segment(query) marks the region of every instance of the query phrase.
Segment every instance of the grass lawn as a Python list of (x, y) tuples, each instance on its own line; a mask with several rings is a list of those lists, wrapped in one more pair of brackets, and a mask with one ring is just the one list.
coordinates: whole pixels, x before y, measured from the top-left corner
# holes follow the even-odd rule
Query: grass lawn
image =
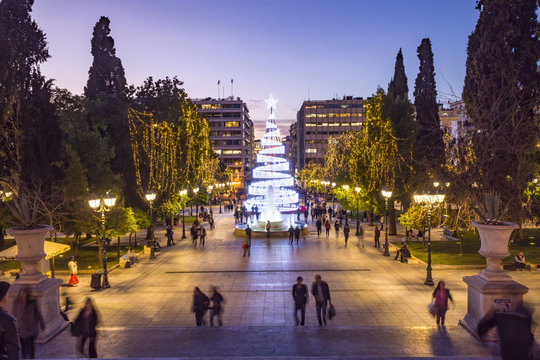
[[(478, 253), (480, 246), (480, 240), (476, 231), (467, 231), (463, 236), (463, 255), (460, 255), (460, 246), (458, 241), (438, 241), (432, 242), (431, 248), (432, 252), (432, 264), (457, 265), (482, 265), (486, 263), (486, 259)], [(524, 229), (524, 241), (519, 243), (510, 244), (509, 250), (511, 255), (502, 262), (513, 263), (513, 258), (518, 251), (523, 251), (527, 262), (540, 264), (540, 229)], [(412, 255), (423, 261), (427, 261), (427, 250), (424, 251), (422, 242), (407, 243)], [(395, 245), (399, 246), (400, 242), (394, 242)]]

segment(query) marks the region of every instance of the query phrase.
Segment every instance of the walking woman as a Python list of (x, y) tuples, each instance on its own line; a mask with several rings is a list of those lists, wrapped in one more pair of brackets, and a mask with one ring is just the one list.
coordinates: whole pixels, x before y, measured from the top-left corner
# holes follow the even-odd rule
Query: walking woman
[(23, 287), (19, 292), (14, 305), (14, 314), (17, 320), (17, 328), (22, 351), (22, 358), (27, 359), (35, 359), (35, 348), (34, 343), (41, 330), (45, 329), (45, 323), (36, 300), (31, 295), (29, 287)]
[(77, 271), (78, 269), (76, 260), (75, 262), (75, 257), (71, 256), (73, 257), (70, 257), (70, 261), (68, 262), (68, 266), (70, 273), (71, 276), (69, 281), (68, 284), (70, 286), (78, 285), (79, 281), (76, 275), (77, 275)]
[(433, 293), (432, 298), (433, 296), (436, 312), (436, 321), (437, 325), (445, 326), (445, 315), (448, 308), (448, 300), (451, 300), (453, 304), (453, 299), (451, 295), (449, 290), (445, 288), (445, 282), (441, 280), (438, 283), (436, 288)]
[(84, 347), (86, 340), (89, 340), (88, 353), (88, 358), (97, 358), (96, 343), (96, 329), (98, 322), (98, 317), (96, 309), (91, 298), (87, 298), (84, 306), (76, 319), (74, 324), (75, 334), (81, 337), (78, 349), (81, 354), (84, 354)]

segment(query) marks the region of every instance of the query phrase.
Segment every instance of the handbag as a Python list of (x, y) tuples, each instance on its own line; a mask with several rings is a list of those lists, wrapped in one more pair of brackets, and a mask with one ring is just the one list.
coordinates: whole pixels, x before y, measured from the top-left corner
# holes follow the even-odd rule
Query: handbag
[(430, 302), (427, 307), (428, 308), (428, 312), (434, 317), (436, 316), (439, 310), (439, 305), (434, 302)]
[(329, 306), (328, 314), (329, 320), (332, 320), (337, 314), (337, 313), (333, 304)]
[(242, 249), (245, 249), (247, 245), (246, 242), (242, 242)]

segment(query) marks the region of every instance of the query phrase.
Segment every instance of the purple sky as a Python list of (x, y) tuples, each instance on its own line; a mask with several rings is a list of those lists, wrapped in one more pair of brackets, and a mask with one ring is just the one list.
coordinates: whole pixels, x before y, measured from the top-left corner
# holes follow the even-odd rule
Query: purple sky
[(276, 112), (276, 120), (282, 129), (287, 129), (309, 92), (311, 99), (326, 99), (342, 95), (368, 96), (375, 92), (378, 85), (386, 89), (393, 72), (395, 56), (399, 48), (403, 48), (411, 98), (418, 67), (416, 49), (423, 37), (430, 37), (433, 45), (437, 86), (441, 100), (453, 99), (451, 89), (460, 97), (465, 71), (467, 37), (474, 28), (478, 13), (472, 0), (418, 0), (406, 1), (384, 0), (373, 1), (261, 0), (146, 0), (98, 0), (86, 1), (60, 0), (36, 0), (32, 16), (47, 35), (51, 59), (41, 67), (46, 76), (56, 79), (56, 85), (77, 93), (82, 93), (91, 63), (90, 42), (93, 27), (101, 15), (109, 17), (118, 55), (123, 62), (129, 84), (140, 85), (146, 77), (179, 76), (191, 97), (217, 97), (217, 79), (225, 85), (225, 96), (231, 95), (230, 78), (234, 79), (234, 94), (247, 102), (252, 118), (261, 130), (268, 114), (264, 101), (271, 93), (280, 100)]

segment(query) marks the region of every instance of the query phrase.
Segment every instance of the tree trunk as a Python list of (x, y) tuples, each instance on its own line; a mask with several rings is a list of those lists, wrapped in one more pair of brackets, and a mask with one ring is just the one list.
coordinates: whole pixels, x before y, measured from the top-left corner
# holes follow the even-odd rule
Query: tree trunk
[(368, 211), (367, 215), (368, 221), (369, 226), (373, 226), (373, 218), (370, 211), (369, 213)]
[(147, 232), (146, 239), (148, 240), (152, 240), (154, 236), (154, 234), (152, 226), (149, 226), (147, 230)]
[(134, 235), (134, 245), (136, 248), (137, 244), (137, 232), (135, 232)]
[(388, 229), (389, 235), (397, 235), (396, 216), (396, 211), (394, 206), (393, 201), (392, 202), (389, 206), (388, 225)]
[(5, 245), (4, 230), (3, 226), (0, 225), (0, 251), (3, 251), (5, 249)]
[(102, 237), (99, 239), (98, 240), (98, 262), (99, 268), (103, 270), (103, 253), (102, 255), (103, 250), (103, 246), (104, 246)]
[(120, 236), (118, 236), (117, 239), (117, 257), (120, 258)]
[(129, 248), (133, 247), (132, 246), (132, 242), (131, 240), (132, 238), (132, 234), (134, 233), (130, 233), (129, 236)]

